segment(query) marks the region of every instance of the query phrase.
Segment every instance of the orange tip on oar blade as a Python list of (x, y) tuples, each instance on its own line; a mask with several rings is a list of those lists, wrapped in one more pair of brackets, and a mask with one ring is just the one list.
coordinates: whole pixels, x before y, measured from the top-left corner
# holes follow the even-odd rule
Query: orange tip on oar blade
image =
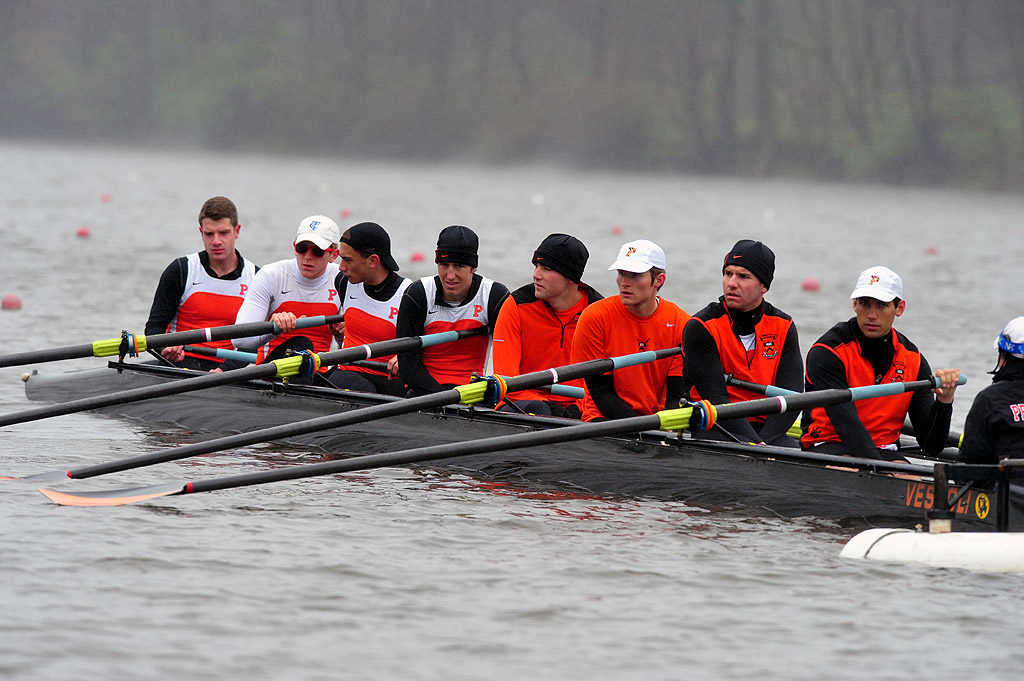
[(177, 494), (183, 492), (183, 486), (180, 482), (147, 487), (89, 492), (69, 493), (43, 488), (38, 489), (41, 493), (52, 501), (60, 505), (71, 506), (117, 506), (140, 502), (156, 498)]

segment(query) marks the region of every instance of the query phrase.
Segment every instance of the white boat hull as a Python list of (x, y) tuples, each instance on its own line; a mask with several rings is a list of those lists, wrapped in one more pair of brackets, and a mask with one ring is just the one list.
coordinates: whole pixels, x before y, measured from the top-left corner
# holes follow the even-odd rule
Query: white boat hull
[(1024, 573), (1024, 532), (990, 533), (971, 533), (959, 532), (933, 533), (902, 529), (875, 528), (859, 533), (848, 542), (839, 555), (844, 558), (875, 560), (936, 567), (957, 568), (983, 571)]

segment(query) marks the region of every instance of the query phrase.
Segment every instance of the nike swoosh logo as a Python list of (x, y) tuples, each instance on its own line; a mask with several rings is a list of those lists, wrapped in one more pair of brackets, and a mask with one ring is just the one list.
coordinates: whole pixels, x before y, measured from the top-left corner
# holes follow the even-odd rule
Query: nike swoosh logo
[(289, 290), (282, 290), (281, 293), (282, 295), (287, 294), (291, 292), (290, 288)]
[(732, 258), (734, 259), (742, 257), (742, 255), (738, 254), (737, 255), (733, 255)]
[(671, 323), (666, 323), (666, 327), (668, 327), (670, 328), (675, 326), (675, 324)]
[(355, 300), (358, 299), (354, 296), (349, 296), (349, 300)]

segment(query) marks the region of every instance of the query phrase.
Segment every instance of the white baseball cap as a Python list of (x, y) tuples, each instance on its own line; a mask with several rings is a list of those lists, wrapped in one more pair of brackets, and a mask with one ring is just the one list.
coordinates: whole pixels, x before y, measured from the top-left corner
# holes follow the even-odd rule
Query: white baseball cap
[(308, 241), (325, 250), (340, 242), (340, 229), (334, 221), (324, 215), (313, 215), (302, 220), (299, 225), (294, 242), (297, 244), (302, 241)]
[(860, 274), (855, 287), (850, 296), (851, 299), (866, 297), (874, 298), (882, 302), (889, 302), (897, 298), (902, 300), (904, 296), (902, 280), (895, 272), (885, 266), (875, 266), (865, 270)]
[(1019, 359), (1024, 359), (1024, 317), (1018, 317), (1008, 322), (994, 342), (994, 347), (1007, 353)]
[(652, 268), (666, 269), (666, 257), (664, 251), (656, 244), (648, 240), (642, 239), (626, 243), (621, 247), (616, 260), (609, 266), (608, 270), (622, 270), (635, 273), (647, 272)]

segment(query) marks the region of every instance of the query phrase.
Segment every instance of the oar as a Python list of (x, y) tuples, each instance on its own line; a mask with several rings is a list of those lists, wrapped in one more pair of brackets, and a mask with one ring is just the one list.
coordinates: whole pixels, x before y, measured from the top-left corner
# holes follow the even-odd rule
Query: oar
[[(281, 333), (281, 329), (270, 321), (223, 326), (146, 336), (140, 334), (124, 332), (119, 338), (98, 341), (88, 344), (17, 353), (0, 357), (0, 367), (5, 367), (75, 358), (136, 355), (151, 349), (157, 349), (179, 345)], [(297, 329), (335, 323), (343, 320), (343, 315), (331, 315), (299, 318)]]
[(438, 445), (270, 470), (191, 482), (180, 481), (135, 488), (69, 493), (48, 489), (39, 489), (48, 498), (61, 505), (91, 506), (115, 506), (166, 496), (205, 492), (266, 483), (480, 454), (659, 429), (672, 431), (692, 427), (695, 421), (701, 429), (709, 427), (718, 419), (741, 418), (830, 405), (853, 400), (891, 395), (910, 390), (934, 388), (941, 382), (924, 380), (907, 383), (896, 383), (862, 388), (825, 390), (785, 397), (776, 397), (719, 405), (699, 403), (695, 406), (662, 411), (652, 415), (576, 425), (494, 437), (460, 443)]
[[(795, 394), (794, 392), (780, 387), (749, 382), (736, 378), (731, 375), (725, 375), (726, 383), (752, 391), (771, 396)], [(962, 433), (950, 432), (946, 439), (946, 446), (959, 448), (963, 437)], [(915, 433), (912, 424), (905, 423), (900, 432), (914, 437)], [(794, 424), (787, 434), (796, 438), (800, 437), (800, 428)], [(962, 385), (966, 383), (966, 378), (962, 376), (957, 380), (957, 385)]]
[[(253, 353), (202, 346), (185, 346), (184, 352), (253, 364), (257, 362), (257, 355)], [(386, 362), (367, 360), (354, 360), (356, 361), (338, 362), (348, 367), (357, 367), (370, 370), (376, 373), (388, 374)], [(571, 386), (564, 386), (570, 389)]]
[(457, 404), (475, 404), (486, 399), (493, 404), (500, 400), (500, 395), (488, 395), (488, 389), (524, 390), (666, 358), (681, 353), (680, 347), (648, 351), (620, 357), (594, 360), (508, 378), (500, 377), (475, 382), (440, 392), (381, 404), (216, 439), (176, 448), (64, 471), (56, 471), (28, 476), (19, 479), (35, 481), (69, 478), (79, 479), (187, 458), (194, 456), (366, 422), (403, 414)]
[(253, 364), (257, 363), (258, 355), (254, 353), (215, 347), (186, 345), (183, 349), (187, 353), (228, 360), (232, 360), (249, 364)]
[[(0, 427), (120, 404), (134, 402), (251, 380), (289, 377), (299, 375), (308, 364), (308, 355), (295, 355), (266, 363), (219, 373), (210, 373), (157, 385), (141, 387), (118, 392), (75, 400), (63, 403), (0, 416)], [(328, 366), (354, 360), (406, 351), (454, 341), (487, 332), (486, 326), (470, 329), (383, 341), (314, 355), (316, 366)]]

